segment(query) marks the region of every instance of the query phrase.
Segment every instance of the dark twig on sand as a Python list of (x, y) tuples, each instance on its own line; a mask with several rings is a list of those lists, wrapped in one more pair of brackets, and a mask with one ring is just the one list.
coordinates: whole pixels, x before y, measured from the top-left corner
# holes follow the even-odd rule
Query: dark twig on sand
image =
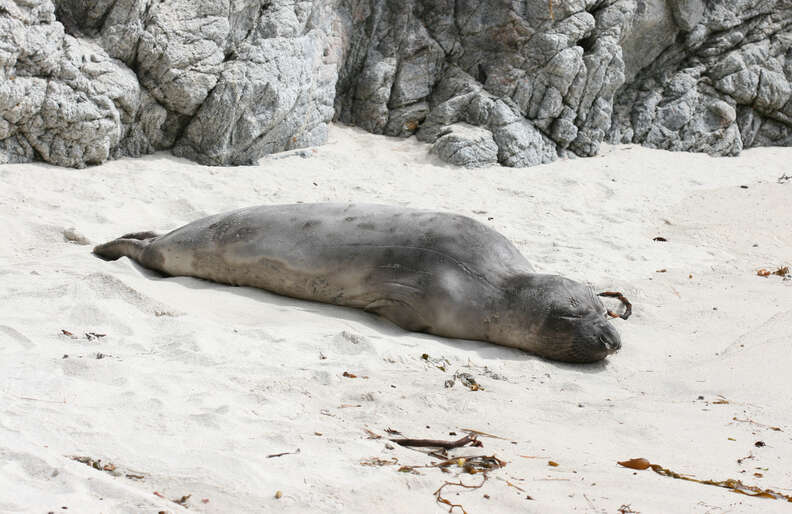
[(300, 453), (299, 447), (296, 451), (292, 452), (285, 452), (267, 455), (266, 458), (274, 458), (292, 454), (296, 454)]
[(607, 310), (608, 315), (614, 318), (620, 318), (625, 320), (629, 318), (632, 312), (632, 306), (628, 299), (620, 292), (605, 291), (605, 292), (598, 293), (598, 296), (605, 297), (613, 297), (618, 299), (624, 304), (626, 308), (624, 313), (620, 314), (615, 313), (611, 310)]
[(462, 447), (472, 442), (472, 446), (483, 446), (482, 443), (477, 440), (477, 434), (469, 434), (455, 441), (448, 441), (425, 439), (414, 439), (406, 438), (390, 439), (390, 441), (405, 447), (425, 447), (442, 448), (447, 450)]

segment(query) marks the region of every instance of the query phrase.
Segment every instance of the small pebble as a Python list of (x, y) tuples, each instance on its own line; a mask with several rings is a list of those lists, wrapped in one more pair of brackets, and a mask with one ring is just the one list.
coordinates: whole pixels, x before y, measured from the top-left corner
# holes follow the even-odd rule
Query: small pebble
[(82, 234), (72, 227), (73, 228), (68, 228), (63, 231), (63, 236), (65, 241), (70, 242), (81, 245), (89, 245), (90, 241)]

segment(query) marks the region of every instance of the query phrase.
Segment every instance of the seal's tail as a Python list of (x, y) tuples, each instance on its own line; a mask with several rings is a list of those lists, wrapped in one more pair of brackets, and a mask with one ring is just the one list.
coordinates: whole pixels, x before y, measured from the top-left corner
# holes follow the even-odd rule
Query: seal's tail
[(141, 232), (126, 234), (115, 240), (96, 246), (92, 253), (105, 260), (111, 261), (126, 256), (134, 260), (139, 262), (145, 248), (159, 235), (150, 231), (145, 232)]

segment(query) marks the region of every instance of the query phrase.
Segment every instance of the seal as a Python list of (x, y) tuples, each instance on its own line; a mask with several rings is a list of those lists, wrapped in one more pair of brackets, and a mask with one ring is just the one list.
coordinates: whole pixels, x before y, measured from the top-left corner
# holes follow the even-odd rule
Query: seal
[(317, 203), (250, 207), (203, 218), (161, 236), (151, 232), (132, 233), (94, 248), (93, 253), (108, 261), (125, 256), (167, 276), (190, 276), (236, 286), (252, 286), (286, 296), (363, 309), (386, 318), (406, 330), (425, 332), (445, 337), (480, 340), (521, 349), (549, 359), (578, 363), (597, 362), (621, 348), (620, 337), (607, 317), (607, 309), (586, 285), (557, 275), (539, 274), (512, 243), (493, 229), (463, 215), (382, 205)]

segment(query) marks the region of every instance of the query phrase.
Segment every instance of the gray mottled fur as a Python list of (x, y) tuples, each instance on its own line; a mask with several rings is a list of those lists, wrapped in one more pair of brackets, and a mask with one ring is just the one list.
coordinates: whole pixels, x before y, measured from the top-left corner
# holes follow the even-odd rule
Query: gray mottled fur
[(599, 361), (620, 347), (619, 336), (605, 316), (606, 309), (585, 285), (559, 276), (536, 273), (522, 254), (502, 235), (473, 219), (460, 215), (380, 205), (352, 204), (297, 204), (251, 207), (200, 219), (161, 236), (148, 232), (133, 233), (94, 248), (94, 253), (108, 260), (128, 256), (144, 266), (171, 276), (191, 276), (231, 285), (250, 286), (293, 297), (364, 309), (378, 314), (409, 330), (426, 332), (447, 337), (482, 340), (526, 350), (548, 358), (571, 362)]

